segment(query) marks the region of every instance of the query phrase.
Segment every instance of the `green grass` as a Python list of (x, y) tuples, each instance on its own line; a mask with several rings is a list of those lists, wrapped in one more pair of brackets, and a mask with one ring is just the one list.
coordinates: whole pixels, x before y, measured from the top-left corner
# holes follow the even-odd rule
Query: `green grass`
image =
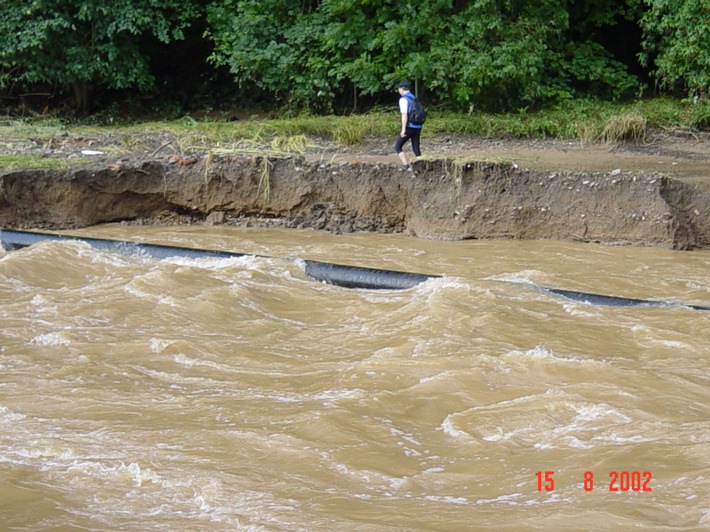
[[(175, 144), (181, 152), (200, 150), (210, 152), (263, 151), (267, 149), (290, 152), (300, 152), (321, 142), (334, 142), (342, 146), (355, 145), (368, 138), (395, 136), (399, 127), (398, 113), (394, 104), (390, 109), (374, 111), (364, 115), (342, 116), (302, 116), (285, 119), (251, 119), (232, 122), (194, 119), (188, 116), (172, 121), (146, 122), (105, 126), (79, 122), (73, 123), (57, 118), (24, 120), (0, 118), (0, 146), (27, 139), (35, 141), (59, 140), (68, 136), (83, 137), (118, 135), (126, 152), (140, 144), (142, 135), (149, 133), (171, 133)], [(695, 104), (686, 101), (667, 98), (658, 98), (627, 103), (612, 103), (593, 100), (575, 100), (547, 109), (496, 114), (478, 113), (462, 114), (428, 109), (429, 116), (423, 134), (428, 137), (443, 135), (471, 135), (491, 138), (572, 139), (590, 143), (613, 142), (625, 139), (643, 140), (647, 128), (690, 131), (710, 128), (710, 102)], [(47, 159), (32, 160), (20, 157), (15, 160), (4, 157), (1, 166), (41, 163), (46, 168)]]
[(707, 127), (710, 115), (710, 102), (696, 105), (679, 100), (660, 98), (623, 104), (586, 100), (579, 100), (565, 103), (555, 107), (531, 112), (462, 115), (450, 114), (435, 116), (426, 124), (430, 133), (452, 133), (478, 135), (490, 137), (543, 138), (571, 139), (604, 142), (604, 131), (608, 129), (610, 123), (619, 122), (621, 117), (638, 116), (645, 120), (646, 127), (653, 128), (688, 130)]
[(57, 157), (44, 157), (32, 155), (8, 155), (0, 154), (0, 170), (27, 169), (37, 168), (48, 169), (61, 169), (80, 164), (85, 164), (91, 161), (84, 159), (69, 159)]
[(16, 140), (33, 137), (46, 138), (63, 134), (66, 130), (66, 121), (56, 118), (23, 119), (0, 117), (0, 139), (5, 140)]

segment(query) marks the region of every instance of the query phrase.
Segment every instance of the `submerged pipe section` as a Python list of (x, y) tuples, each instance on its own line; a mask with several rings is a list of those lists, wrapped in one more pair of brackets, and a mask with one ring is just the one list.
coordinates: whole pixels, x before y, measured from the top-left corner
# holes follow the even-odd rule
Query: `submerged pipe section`
[(611, 296), (561, 289), (545, 287), (539, 287), (542, 291), (574, 301), (595, 305), (622, 307), (662, 307), (666, 308), (675, 307), (683, 307), (698, 310), (703, 310), (710, 311), (710, 306), (694, 305), (665, 301), (640, 299)]
[[(0, 230), (0, 243), (5, 249), (14, 250), (30, 246), (41, 241), (82, 241), (96, 249), (120, 252), (126, 254), (137, 254), (161, 259), (170, 257), (205, 258), (231, 258), (249, 256), (261, 258), (272, 258), (260, 255), (211, 250), (204, 250), (174, 246), (147, 244), (127, 241), (70, 236), (47, 233), (12, 230)], [(304, 273), (312, 279), (330, 284), (348, 288), (381, 289), (405, 289), (413, 287), (427, 280), (438, 276), (342, 265), (305, 260)]]
[(338, 286), (349, 288), (394, 289), (405, 289), (413, 287), (429, 279), (440, 276), (385, 270), (346, 266), (306, 260), (305, 265), (305, 274), (314, 279)]
[(138, 243), (128, 241), (82, 237), (35, 232), (8, 230), (2, 229), (0, 233), (0, 242), (6, 250), (17, 250), (44, 241), (80, 241), (88, 244), (95, 249), (145, 256), (162, 259), (177, 256), (191, 258), (230, 258), (248, 256), (245, 254), (219, 251), (194, 249), (182, 247)]
[[(150, 244), (126, 241), (72, 236), (47, 233), (12, 230), (0, 230), (0, 243), (5, 249), (14, 250), (30, 246), (41, 241), (82, 241), (96, 249), (120, 252), (126, 254), (136, 254), (160, 259), (178, 256), (190, 258), (231, 258), (249, 256), (261, 258), (273, 258), (261, 255)], [(411, 288), (432, 278), (440, 278), (441, 276), (342, 265), (316, 261), (304, 260), (304, 272), (309, 278), (322, 282), (347, 288), (380, 289), (391, 289), (398, 290)], [(543, 292), (573, 301), (595, 305), (622, 307), (679, 307), (710, 311), (710, 306), (692, 305), (666, 301), (650, 300), (611, 296), (547, 287), (537, 287)]]

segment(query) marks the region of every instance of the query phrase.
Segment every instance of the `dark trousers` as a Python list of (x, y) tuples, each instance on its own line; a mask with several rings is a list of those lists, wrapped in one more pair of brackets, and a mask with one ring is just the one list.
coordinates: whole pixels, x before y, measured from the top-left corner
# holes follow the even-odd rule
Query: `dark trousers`
[(411, 140), (412, 151), (416, 157), (421, 157), (420, 144), (420, 138), (421, 128), (413, 128), (407, 127), (405, 130), (405, 136), (398, 135), (394, 147), (395, 151), (397, 154), (401, 153), (406, 142)]

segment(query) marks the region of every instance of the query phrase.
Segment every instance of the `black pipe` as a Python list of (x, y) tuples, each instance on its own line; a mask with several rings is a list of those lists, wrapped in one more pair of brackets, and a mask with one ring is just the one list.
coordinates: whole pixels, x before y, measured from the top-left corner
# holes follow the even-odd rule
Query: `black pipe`
[[(0, 230), (0, 243), (4, 248), (12, 250), (23, 248), (42, 241), (68, 241), (77, 240), (87, 243), (96, 249), (120, 252), (126, 254), (137, 254), (160, 259), (177, 256), (192, 258), (229, 258), (249, 256), (261, 258), (272, 258), (267, 256), (231, 252), (149, 244), (126, 241), (80, 237), (47, 233), (9, 230)], [(440, 278), (440, 276), (342, 265), (308, 260), (304, 260), (304, 273), (312, 279), (330, 284), (348, 288), (381, 289), (407, 289), (433, 278)], [(710, 310), (710, 306), (693, 305), (664, 301), (628, 298), (546, 287), (538, 287), (544, 292), (574, 301), (596, 305), (623, 307), (636, 307), (640, 306), (657, 307), (684, 307), (696, 310)]]
[(697, 310), (710, 310), (710, 306), (692, 305), (685, 304), (666, 301), (640, 299), (611, 296), (546, 287), (539, 287), (542, 291), (571, 300), (594, 305), (599, 305), (621, 307), (636, 307), (640, 306), (649, 307), (685, 307)]
[(88, 244), (95, 249), (120, 252), (126, 254), (141, 255), (160, 259), (178, 256), (190, 258), (229, 258), (246, 256), (245, 254), (208, 250), (202, 250), (173, 246), (154, 245), (127, 241), (70, 236), (66, 235), (58, 235), (47, 233), (4, 230), (0, 231), (0, 242), (6, 250), (17, 250), (44, 241), (80, 241)]
[(311, 278), (331, 284), (349, 288), (392, 289), (406, 289), (417, 285), (427, 280), (438, 276), (404, 272), (338, 265), (307, 260), (305, 266), (305, 273)]
[[(47, 233), (10, 230), (0, 230), (0, 243), (5, 249), (14, 250), (26, 247), (42, 241), (82, 241), (96, 249), (120, 252), (126, 254), (136, 254), (160, 259), (177, 256), (192, 258), (229, 258), (249, 256), (264, 258), (270, 257), (259, 255), (210, 250), (203, 250), (181, 247), (139, 243), (127, 241), (80, 237)], [(315, 261), (305, 260), (305, 274), (312, 279), (334, 285), (350, 288), (381, 289), (407, 289), (437, 276), (334, 264)]]

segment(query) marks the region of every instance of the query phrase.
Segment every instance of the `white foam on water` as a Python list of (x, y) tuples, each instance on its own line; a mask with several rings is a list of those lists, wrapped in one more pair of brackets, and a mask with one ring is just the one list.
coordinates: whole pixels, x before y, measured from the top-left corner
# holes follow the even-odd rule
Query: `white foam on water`
[(428, 279), (424, 282), (414, 287), (417, 292), (435, 292), (449, 289), (469, 291), (473, 289), (472, 285), (459, 277), (445, 275), (440, 277), (433, 277)]
[(401, 487), (405, 485), (409, 479), (408, 477), (404, 477), (400, 478), (391, 478), (389, 479), (390, 489), (394, 491), (398, 491)]
[(22, 420), (26, 419), (26, 416), (23, 414), (16, 413), (12, 411), (8, 408), (0, 405), (0, 414), (1, 416), (0, 421), (7, 423), (11, 423)]
[(364, 301), (372, 303), (386, 303), (390, 302), (395, 298), (401, 299), (404, 302), (416, 304), (429, 303), (433, 298), (443, 295), (452, 290), (459, 292), (463, 290), (467, 292), (474, 288), (469, 284), (456, 277), (443, 276), (441, 277), (432, 277), (408, 289), (402, 290), (398, 289), (382, 290), (364, 290), (360, 291), (361, 296)]
[(151, 293), (149, 289), (143, 289), (150, 286), (153, 279), (160, 280), (165, 275), (166, 265), (177, 266), (183, 268), (196, 268), (209, 271), (212, 278), (226, 282), (233, 286), (236, 280), (252, 280), (254, 272), (262, 272), (270, 275), (283, 276), (288, 274), (279, 270), (274, 272), (273, 261), (251, 256), (224, 258), (190, 258), (180, 257), (166, 258), (159, 261), (153, 260), (151, 268), (138, 275), (122, 286), (124, 291), (134, 297), (155, 299), (158, 304), (165, 305), (177, 309), (181, 304), (174, 296)]
[[(622, 436), (612, 432), (611, 434), (592, 437), (592, 442), (608, 442), (622, 445), (631, 443), (635, 444), (654, 441), (658, 438), (652, 437), (645, 437), (640, 435), (626, 436)], [(589, 446), (593, 448), (593, 445)]]
[[(554, 359), (561, 360), (560, 358), (556, 357), (552, 351), (544, 346), (538, 345), (532, 349), (524, 352), (522, 356), (537, 360), (546, 359)], [(517, 354), (520, 352), (513, 352), (513, 354)]]
[(53, 332), (51, 333), (47, 333), (36, 336), (29, 341), (29, 345), (54, 346), (67, 346), (71, 344), (70, 340), (65, 337), (62, 332)]
[(265, 263), (273, 262), (272, 259), (250, 255), (236, 257), (184, 257), (178, 256), (165, 258), (159, 260), (163, 263), (202, 269), (217, 271), (237, 267), (252, 270), (263, 270)]
[(143, 263), (147, 262), (150, 258), (138, 253), (128, 253), (105, 250), (101, 250), (94, 248), (89, 244), (78, 240), (66, 242), (71, 245), (77, 245), (76, 250), (77, 257), (83, 259), (87, 259), (94, 264), (106, 265), (117, 269), (135, 266), (136, 262)]
[[(608, 404), (583, 402), (574, 399), (564, 392), (556, 389), (549, 389), (545, 393), (521, 397), (489, 405), (479, 406), (460, 412), (449, 414), (439, 428), (447, 435), (456, 438), (469, 438), (479, 442), (502, 443), (539, 449), (567, 448), (588, 449), (603, 445), (619, 445), (656, 440), (653, 435), (647, 434), (641, 437), (634, 433), (635, 427), (633, 419)], [(623, 427), (629, 427), (626, 435)]]
[(415, 438), (413, 434), (402, 431), (394, 427), (390, 427), (390, 432), (392, 435), (400, 437), (403, 440), (417, 446), (421, 446), (423, 444)]
[(181, 373), (156, 370), (150, 368), (135, 366), (132, 368), (149, 377), (154, 379), (159, 382), (166, 383), (171, 385), (178, 384), (201, 383), (205, 386), (209, 386), (214, 384), (213, 380), (207, 377), (185, 375)]
[(600, 404), (583, 405), (574, 407), (577, 413), (576, 418), (572, 424), (593, 422), (602, 419), (608, 419), (613, 422), (623, 424), (629, 423), (633, 420), (605, 403), (598, 403)]
[(471, 436), (465, 431), (460, 429), (456, 426), (455, 421), (452, 416), (455, 416), (455, 414), (449, 414), (447, 416), (437, 430), (442, 430), (447, 435), (454, 438), (470, 438)]
[(315, 401), (324, 401), (328, 403), (342, 399), (352, 399), (365, 397), (366, 393), (365, 390), (357, 388), (358, 389), (328, 389), (318, 393), (306, 396)]
[[(171, 487), (160, 476), (149, 468), (142, 468), (137, 462), (132, 462), (127, 465), (122, 461), (106, 464), (106, 463), (90, 460), (76, 459), (65, 465), (65, 472), (69, 474), (78, 473), (92, 477), (99, 480), (107, 480), (113, 482), (132, 484), (133, 487), (140, 487), (147, 482), (151, 482), (162, 487)], [(68, 457), (57, 456), (53, 465), (59, 467), (58, 461), (66, 460)], [(49, 469), (50, 464), (44, 466)]]
[(257, 394), (256, 396), (266, 399), (282, 403), (288, 403), (299, 404), (316, 402), (326, 405), (336, 404), (340, 400), (345, 400), (360, 399), (366, 396), (366, 392), (361, 389), (328, 389), (320, 392), (299, 394), (295, 393), (291, 394), (275, 393), (264, 393), (252, 392)]
[(700, 524), (705, 524), (710, 523), (710, 508), (709, 508), (705, 510), (704, 511), (700, 518), (698, 522)]
[(667, 340), (659, 340), (660, 345), (674, 349), (685, 350), (692, 351), (694, 347), (687, 343), (679, 341)]
[(533, 348), (526, 351), (519, 351), (517, 350), (511, 351), (502, 356), (502, 358), (510, 358), (523, 360), (546, 361), (570, 364), (589, 364), (598, 365), (599, 361), (590, 360), (586, 360), (576, 357), (570, 357), (558, 356), (550, 349), (543, 345), (538, 345)]
[(695, 290), (702, 290), (707, 292), (710, 293), (710, 284), (700, 284), (699, 282), (693, 281), (687, 281), (685, 286), (688, 288)]
[(522, 493), (515, 493), (511, 494), (505, 494), (493, 499), (480, 499), (475, 502), (479, 505), (488, 504), (504, 504), (508, 505), (515, 506), (519, 505), (519, 500), (524, 497)]
[(162, 296), (157, 299), (157, 303), (161, 305), (165, 305), (173, 308), (177, 308), (181, 306), (175, 298), (171, 296)]
[(135, 297), (141, 298), (145, 298), (152, 297), (152, 295), (140, 289), (135, 287), (132, 283), (127, 283), (129, 284), (124, 285), (124, 290), (129, 294)]
[(164, 263), (191, 268), (197, 268), (210, 271), (213, 278), (235, 285), (240, 280), (240, 284), (257, 279), (256, 273), (271, 279), (275, 278), (293, 280), (291, 273), (288, 267), (292, 262), (277, 258), (246, 255), (239, 257), (218, 258), (202, 257), (191, 258), (183, 257), (173, 257), (160, 260)]
[(447, 504), (460, 505), (465, 505), (469, 504), (469, 500), (464, 497), (444, 496), (440, 496), (428, 495), (423, 498), (428, 501)]
[(504, 282), (529, 285), (537, 285), (535, 278), (545, 277), (545, 273), (538, 270), (523, 270), (523, 271), (508, 273), (485, 277), (484, 280)]
[[(613, 427), (624, 426), (632, 423), (633, 419), (605, 403), (581, 405), (571, 403), (567, 405), (574, 410), (575, 415), (569, 423), (555, 428), (544, 433), (545, 439), (534, 444), (534, 448), (543, 449), (566, 447), (585, 449), (595, 448), (600, 443), (612, 443), (617, 444), (647, 442), (654, 439), (635, 436), (628, 438), (622, 438), (615, 435), (609, 437), (598, 432), (608, 430)], [(586, 440), (581, 437), (586, 434), (593, 435)]]
[(46, 297), (40, 294), (35, 294), (32, 298), (30, 302), (31, 304), (39, 309), (42, 309), (46, 307), (49, 303), (49, 302)]
[(503, 428), (499, 427), (496, 427), (496, 431), (494, 434), (490, 434), (481, 436), (481, 440), (489, 442), (500, 442), (507, 441), (518, 435), (528, 433), (534, 429), (531, 427), (527, 427), (522, 429), (516, 430), (512, 430), (508, 432), (504, 432)]
[(575, 317), (595, 318), (599, 315), (594, 312), (589, 312), (588, 308), (589, 309), (597, 308), (590, 303), (584, 302), (578, 302), (574, 303), (568, 302), (564, 302), (563, 307), (564, 311), (568, 314)]
[(150, 338), (150, 346), (151, 352), (157, 354), (161, 354), (166, 348), (174, 343), (173, 341), (164, 340), (155, 338)]
[[(207, 477), (196, 463), (173, 462), (170, 455), (161, 457), (169, 461), (170, 466), (161, 471), (150, 465), (153, 459), (147, 456), (144, 460), (124, 460), (124, 456), (134, 455), (142, 448), (129, 438), (122, 441), (122, 434), (103, 429), (80, 433), (48, 424), (46, 420), (15, 413), (6, 407), (0, 405), (0, 427), (3, 441), (0, 462), (18, 467), (29, 467), (41, 472), (42, 484), (69, 493), (82, 500), (81, 506), (66, 508), (69, 513), (114, 524), (110, 528), (120, 529), (119, 521), (130, 515), (139, 520), (159, 516), (169, 519), (190, 520), (199, 530), (201, 521), (227, 524), (234, 529), (245, 529), (240, 521), (243, 517), (251, 521), (282, 526), (286, 524), (274, 511), (287, 512), (297, 508), (295, 501), (274, 499), (271, 494), (251, 491), (224, 489), (220, 480), (215, 479), (212, 473)], [(179, 458), (182, 452), (178, 449), (174, 457)], [(152, 529), (149, 522), (145, 530)], [(157, 528), (164, 529), (165, 522)]]
[[(273, 501), (270, 495), (253, 491), (227, 494), (219, 480), (193, 475), (187, 476), (163, 475), (135, 462), (106, 464), (82, 461), (76, 461), (63, 471), (62, 475), (85, 476), (89, 482), (109, 483), (114, 489), (112, 494), (103, 494), (101, 499), (88, 500), (84, 509), (88, 514), (101, 515), (105, 518), (114, 515), (122, 518), (128, 511), (140, 518), (157, 517), (173, 518), (179, 515), (194, 522), (197, 529), (200, 521), (226, 524), (239, 529), (250, 529), (241, 525), (239, 516), (245, 515), (278, 524), (279, 520), (270, 515), (270, 510), (277, 508), (291, 510), (295, 507)], [(173, 494), (167, 502), (166, 494)]]
[(420, 378), (419, 383), (424, 384), (432, 382), (436, 382), (440, 380), (447, 380), (453, 376), (452, 372), (448, 371), (444, 371), (434, 375)]
[(549, 400), (550, 397), (555, 398), (560, 398), (567, 397), (568, 394), (563, 390), (559, 388), (549, 388), (541, 394), (536, 394), (526, 395), (507, 400), (500, 401), (493, 404), (479, 407), (474, 407), (474, 410), (493, 410), (501, 407), (516, 406), (522, 404), (527, 404), (538, 401), (542, 398), (545, 402)]

